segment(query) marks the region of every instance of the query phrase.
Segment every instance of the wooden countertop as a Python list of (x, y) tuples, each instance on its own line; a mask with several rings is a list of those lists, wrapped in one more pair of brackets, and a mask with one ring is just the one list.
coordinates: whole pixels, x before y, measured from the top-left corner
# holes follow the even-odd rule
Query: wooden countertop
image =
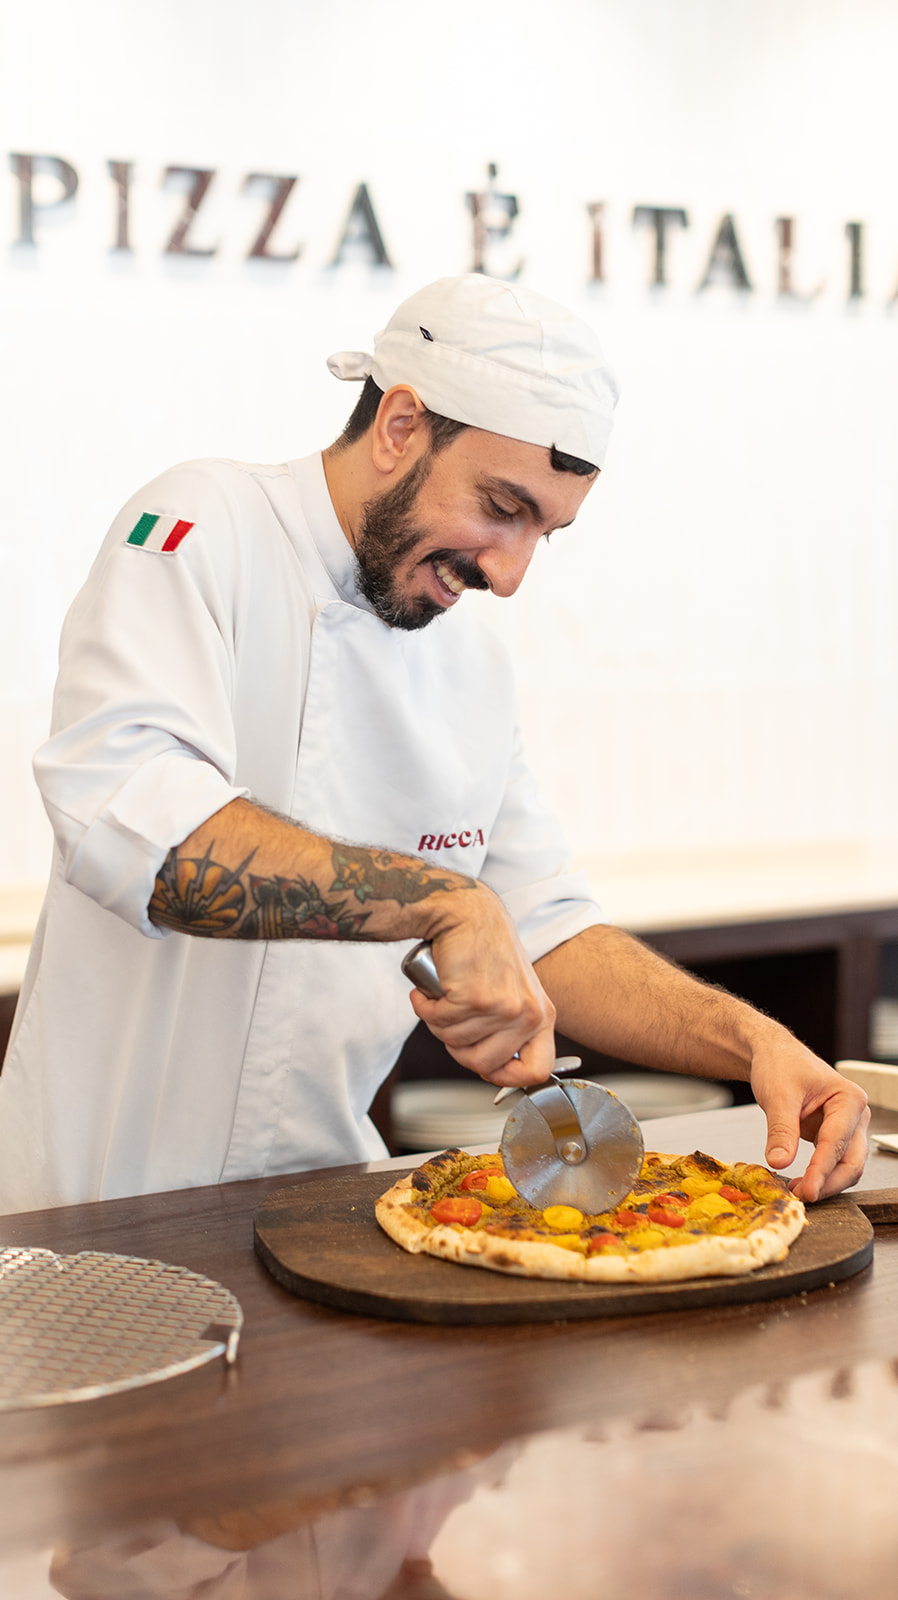
[[(878, 1229), (874, 1265), (835, 1287), (757, 1304), (559, 1324), (452, 1328), (396, 1323), (331, 1311), (288, 1295), (253, 1254), (252, 1216), (268, 1193), (292, 1180), (283, 1177), (6, 1217), (0, 1223), (2, 1243), (41, 1246), (64, 1252), (94, 1249), (161, 1259), (218, 1279), (238, 1297), (246, 1318), (236, 1367), (212, 1364), (163, 1383), (90, 1402), (6, 1414), (0, 1430), (0, 1562), (12, 1552), (108, 1539), (161, 1518), (182, 1528), (233, 1522), (295, 1526), (339, 1507), (362, 1506), (469, 1466), (508, 1444), (556, 1430), (639, 1430), (692, 1406), (719, 1413), (750, 1385), (783, 1384), (820, 1370), (844, 1370), (898, 1356), (898, 1228)], [(645, 1124), (649, 1148), (705, 1148), (720, 1156), (759, 1158), (762, 1126), (755, 1106)], [(898, 1178), (898, 1157), (875, 1156), (863, 1186), (883, 1188)], [(878, 1127), (898, 1128), (898, 1113), (876, 1112)], [(385, 1173), (407, 1164), (379, 1163)]]

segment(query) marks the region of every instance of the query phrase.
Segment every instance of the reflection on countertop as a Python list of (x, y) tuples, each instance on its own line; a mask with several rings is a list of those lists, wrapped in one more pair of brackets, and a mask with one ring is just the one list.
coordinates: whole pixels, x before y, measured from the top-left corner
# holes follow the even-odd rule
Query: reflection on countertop
[(313, 1520), (302, 1520), (288, 1501), (175, 1524), (166, 1520), (92, 1545), (54, 1550), (46, 1589), (1, 1589), (12, 1600), (38, 1600), (55, 1593), (73, 1600), (324, 1600), (543, 1600), (563, 1588), (564, 1600), (728, 1600), (894, 1600), (898, 1534), (898, 1363), (877, 1362), (744, 1392), (719, 1415), (688, 1406), (597, 1429), (558, 1430), (517, 1441), (410, 1490), (341, 1507)]

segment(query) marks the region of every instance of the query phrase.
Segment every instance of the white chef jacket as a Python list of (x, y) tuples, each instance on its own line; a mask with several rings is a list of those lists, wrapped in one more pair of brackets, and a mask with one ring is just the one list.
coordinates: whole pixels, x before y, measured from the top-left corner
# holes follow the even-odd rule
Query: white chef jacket
[[(170, 848), (233, 798), (246, 795), (327, 836), (389, 848), (482, 878), (502, 896), (532, 960), (602, 918), (521, 755), (509, 662), (500, 644), (462, 604), (418, 633), (389, 629), (358, 592), (353, 556), (331, 504), (320, 455), (270, 468), (220, 461), (181, 464), (142, 489), (118, 516), (64, 625), (50, 739), (35, 757), (35, 772), (56, 836), (52, 873), (0, 1082), (0, 1211), (12, 1211), (312, 1168), (384, 1154), (366, 1111), (415, 1021), (399, 964), (408, 944), (208, 939), (159, 928), (146, 915), (154, 880)], [(128, 542), (145, 513), (190, 529), (173, 552)]]

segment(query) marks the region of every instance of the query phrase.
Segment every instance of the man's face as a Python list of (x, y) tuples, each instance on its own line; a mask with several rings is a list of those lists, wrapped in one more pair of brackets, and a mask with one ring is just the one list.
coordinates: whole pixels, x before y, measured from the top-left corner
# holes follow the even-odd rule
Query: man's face
[(505, 598), (516, 591), (531, 560), (538, 539), (572, 522), (595, 478), (554, 470), (548, 449), (469, 427), (436, 453), (425, 451), (394, 486), (366, 503), (355, 547), (361, 589), (379, 617), (392, 627), (417, 630), (454, 605), (465, 588), (488, 589)]

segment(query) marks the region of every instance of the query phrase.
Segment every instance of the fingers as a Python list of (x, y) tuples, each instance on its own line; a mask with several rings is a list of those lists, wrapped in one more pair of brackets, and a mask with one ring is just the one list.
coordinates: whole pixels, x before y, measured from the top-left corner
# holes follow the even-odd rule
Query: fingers
[[(507, 1086), (525, 1088), (535, 1084), (544, 1083), (554, 1069), (556, 1056), (555, 1048), (554, 1027), (544, 1029), (522, 1046), (517, 1057), (507, 1060), (500, 1068), (478, 1074), (498, 1088)], [(466, 1060), (461, 1063), (478, 1072), (478, 1066), (471, 1060)]]
[(541, 1006), (530, 998), (517, 1006), (510, 1017), (503, 1009), (483, 1003), (474, 1008), (463, 1008), (459, 999), (435, 1001), (414, 990), (411, 996), (412, 1008), (459, 1063), (498, 1087), (507, 1086), (525, 1087), (545, 1080), (553, 1070), (555, 1061), (554, 1008), (544, 995)]
[(497, 1086), (523, 1086), (544, 1081), (552, 1071), (555, 1057), (554, 1040), (555, 1010), (537, 976), (500, 901), (490, 893), (476, 902), (481, 920), (473, 925), (457, 925), (433, 939), (433, 953), (443, 995), (436, 999), (415, 988), (411, 993), (412, 1008), (458, 1062)]
[(869, 1107), (863, 1106), (856, 1121), (850, 1121), (856, 1107), (847, 1108), (829, 1103), (829, 1116), (825, 1107), (814, 1153), (804, 1175), (792, 1182), (790, 1188), (797, 1198), (810, 1203), (841, 1192), (857, 1183), (862, 1176), (868, 1152), (867, 1132), (871, 1115)]
[(768, 1126), (766, 1160), (773, 1169), (787, 1167), (796, 1158), (799, 1136), (815, 1142), (815, 1150), (804, 1174), (789, 1184), (798, 1199), (811, 1203), (846, 1189), (858, 1181), (865, 1166), (870, 1115), (864, 1092), (792, 1040), (785, 1050), (779, 1048), (753, 1063), (752, 1082), (756, 1097), (766, 1114)]

